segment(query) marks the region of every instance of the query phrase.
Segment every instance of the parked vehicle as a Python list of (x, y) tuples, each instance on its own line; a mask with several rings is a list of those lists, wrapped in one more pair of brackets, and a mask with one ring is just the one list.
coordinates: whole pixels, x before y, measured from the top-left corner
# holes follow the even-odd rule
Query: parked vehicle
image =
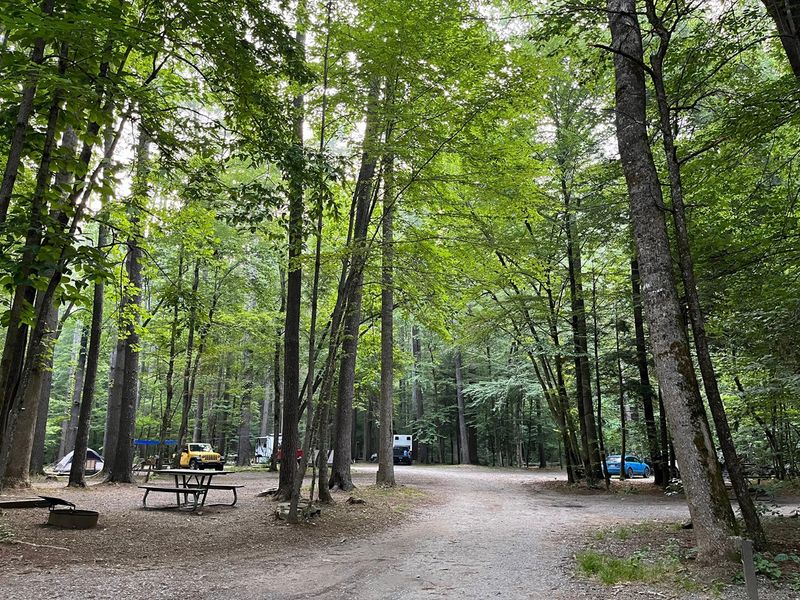
[(210, 444), (204, 443), (189, 443), (181, 448), (180, 459), (180, 467), (194, 469), (208, 469), (212, 468), (219, 471), (223, 470), (225, 461), (219, 453), (215, 452)]
[(394, 435), (393, 444), (393, 463), (401, 465), (409, 465), (413, 464), (412, 449), (413, 445), (412, 441), (413, 439), (411, 435), (397, 434), (399, 435)]
[[(268, 435), (256, 438), (255, 457), (255, 462), (258, 464), (265, 464), (269, 463), (272, 455), (275, 444), (274, 435)], [(278, 442), (280, 445), (280, 435)]]
[[(631, 478), (635, 476), (641, 476), (648, 479), (651, 475), (650, 466), (636, 455), (626, 455), (624, 463), (626, 477)], [(609, 475), (620, 475), (621, 455), (609, 455), (606, 460), (606, 468)]]

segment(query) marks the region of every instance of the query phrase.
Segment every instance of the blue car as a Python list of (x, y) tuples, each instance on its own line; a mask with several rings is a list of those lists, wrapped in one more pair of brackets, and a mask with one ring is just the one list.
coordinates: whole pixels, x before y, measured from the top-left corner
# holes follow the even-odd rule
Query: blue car
[[(641, 459), (634, 455), (626, 455), (625, 460), (625, 473), (627, 478), (632, 478), (635, 476), (641, 476), (645, 478), (649, 478), (651, 474), (651, 468)], [(606, 467), (609, 475), (620, 475), (620, 469), (621, 455), (609, 455), (606, 460)]]

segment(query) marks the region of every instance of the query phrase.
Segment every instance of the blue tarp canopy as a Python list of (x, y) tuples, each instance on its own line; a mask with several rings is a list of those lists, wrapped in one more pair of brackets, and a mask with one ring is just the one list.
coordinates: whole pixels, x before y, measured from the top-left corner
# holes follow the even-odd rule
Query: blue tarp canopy
[[(150, 440), (134, 439), (133, 443), (136, 445), (151, 446), (160, 444), (158, 440)], [(165, 440), (164, 444), (169, 446), (170, 445), (177, 445), (177, 441), (173, 440)]]

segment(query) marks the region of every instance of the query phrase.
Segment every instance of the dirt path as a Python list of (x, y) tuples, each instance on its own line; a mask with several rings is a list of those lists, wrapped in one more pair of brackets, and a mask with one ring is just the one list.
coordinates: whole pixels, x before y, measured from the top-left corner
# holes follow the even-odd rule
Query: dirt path
[[(435, 491), (444, 503), (427, 510), (399, 530), (386, 532), (363, 544), (343, 544), (308, 561), (321, 566), (309, 582), (308, 576), (284, 567), (279, 576), (291, 582), (275, 598), (302, 598), (311, 595), (329, 598), (503, 598), (570, 599), (599, 596), (584, 585), (570, 583), (572, 549), (564, 541), (583, 527), (646, 519), (679, 519), (688, 514), (683, 504), (672, 500), (647, 497), (573, 499), (557, 493), (535, 492), (534, 483), (553, 478), (552, 474), (475, 468), (417, 467), (398, 471), (398, 480)], [(261, 577), (258, 582), (268, 589), (269, 577)]]
[[(71, 563), (55, 568), (30, 568), (0, 575), (0, 598), (126, 598), (222, 598), (297, 599), (310, 597), (335, 599), (492, 598), (570, 599), (611, 597), (609, 591), (573, 579), (572, 540), (583, 531), (616, 523), (680, 519), (687, 515), (685, 504), (678, 500), (642, 494), (582, 497), (549, 491), (539, 485), (560, 476), (555, 473), (463, 467), (414, 467), (397, 468), (398, 482), (413, 485), (430, 492), (434, 501), (400, 525), (370, 536), (336, 540), (322, 548), (314, 544), (313, 536), (292, 540), (288, 554), (278, 555), (279, 547), (255, 547), (244, 535), (240, 548), (226, 547), (224, 554), (192, 560), (191, 548), (173, 561), (159, 561), (160, 567), (133, 558), (117, 563)], [(374, 466), (361, 464), (353, 469), (356, 481), (367, 485), (374, 481)], [(146, 558), (148, 550), (143, 546), (138, 553)], [(210, 544), (208, 538), (196, 540), (198, 544)]]

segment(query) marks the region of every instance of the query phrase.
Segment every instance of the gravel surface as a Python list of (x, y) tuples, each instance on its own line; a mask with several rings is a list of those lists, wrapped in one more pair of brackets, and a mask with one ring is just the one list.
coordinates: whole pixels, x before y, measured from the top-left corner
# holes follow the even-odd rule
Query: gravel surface
[[(246, 484), (236, 508), (210, 507), (198, 515), (168, 511), (144, 511), (139, 508), (141, 493), (135, 486), (101, 486), (85, 491), (66, 490), (58, 484), (48, 484), (47, 491), (101, 512), (101, 527), (92, 531), (62, 531), (40, 526), (47, 517), (42, 509), (9, 511), (4, 518), (19, 541), (63, 547), (69, 550), (0, 543), (0, 599), (79, 598), (155, 598), (302, 599), (522, 598), (560, 600), (590, 598), (707, 598), (710, 594), (648, 587), (641, 584), (607, 587), (575, 575), (574, 555), (594, 531), (616, 525), (655, 521), (676, 522), (689, 517), (684, 501), (649, 493), (646, 481), (633, 482), (643, 493), (587, 494), (562, 489), (559, 472), (438, 466), (397, 467), (397, 482), (408, 486), (390, 494), (367, 486), (374, 481), (374, 465), (354, 465), (355, 495), (366, 499), (366, 504), (347, 505), (345, 494), (312, 525), (293, 527), (274, 522), (274, 501), (254, 497), (255, 492), (275, 486), (274, 476), (264, 473), (236, 473), (226, 481)], [(744, 600), (742, 588), (725, 588), (717, 599)], [(798, 597), (766, 590), (760, 600)]]

